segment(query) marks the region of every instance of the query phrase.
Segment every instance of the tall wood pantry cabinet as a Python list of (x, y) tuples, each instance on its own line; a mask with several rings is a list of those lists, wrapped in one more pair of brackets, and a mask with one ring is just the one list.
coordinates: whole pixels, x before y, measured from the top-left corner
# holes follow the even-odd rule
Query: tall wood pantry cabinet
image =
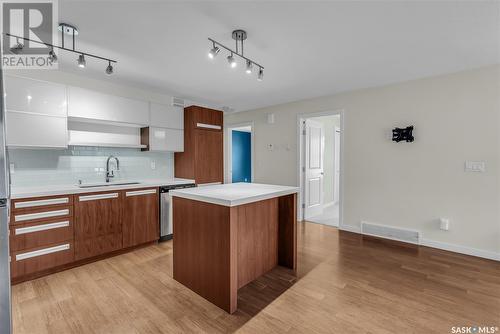
[(222, 111), (196, 106), (192, 106), (184, 108), (184, 152), (175, 152), (175, 177), (194, 179), (196, 184), (217, 183), (223, 183), (223, 113)]

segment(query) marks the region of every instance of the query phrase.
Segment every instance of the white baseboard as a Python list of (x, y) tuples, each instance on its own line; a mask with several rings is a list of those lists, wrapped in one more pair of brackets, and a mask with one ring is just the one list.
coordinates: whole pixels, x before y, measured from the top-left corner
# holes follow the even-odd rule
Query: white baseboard
[(500, 253), (473, 248), (454, 244), (450, 244), (432, 240), (426, 239), (421, 239), (420, 245), (458, 253), (479, 257), (497, 261), (500, 261)]
[(335, 204), (335, 202), (331, 201), (333, 202), (329, 202), (325, 204), (323, 204), (323, 207), (324, 209), (330, 207), (330, 206), (334, 206)]
[(355, 233), (361, 234), (361, 231), (359, 226), (347, 225), (341, 225), (338, 227), (341, 231), (342, 230)]
[[(473, 248), (454, 244), (450, 244), (446, 243), (422, 238), (419, 245), (448, 251), (478, 257), (498, 261), (500, 261), (500, 253)], [(339, 229), (353, 233), (362, 234), (359, 226), (347, 225), (339, 226)]]

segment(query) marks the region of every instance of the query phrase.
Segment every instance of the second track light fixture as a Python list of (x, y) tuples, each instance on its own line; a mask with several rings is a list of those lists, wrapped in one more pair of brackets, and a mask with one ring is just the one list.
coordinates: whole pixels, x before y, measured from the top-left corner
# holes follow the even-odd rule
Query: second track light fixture
[[(118, 61), (77, 50), (76, 51), (75, 44), (75, 38), (78, 34), (78, 29), (71, 25), (64, 23), (60, 23), (58, 29), (61, 33), (61, 46), (59, 46), (30, 39), (25, 37), (13, 35), (9, 33), (5, 33), (5, 35), (11, 37), (16, 38), (17, 43), (9, 50), (13, 53), (18, 54), (22, 53), (24, 45), (18, 41), (22, 40), (45, 45), (51, 50), (47, 53), (49, 58), (52, 62), (57, 62), (58, 58), (54, 51), (54, 47), (55, 48), (66, 51), (75, 53), (79, 55), (77, 59), (77, 65), (81, 68), (86, 68), (86, 63), (85, 56), (102, 60), (103, 60), (109, 63), (104, 72), (109, 75), (113, 74), (113, 68), (112, 63), (116, 63)], [(72, 36), (72, 48), (65, 47), (65, 35), (69, 35)]]
[[(236, 41), (236, 46), (235, 50), (233, 50), (220, 43), (210, 38), (207, 39), (212, 43), (212, 47), (209, 52), (208, 55), (210, 59), (214, 59), (222, 48), (226, 50), (230, 53), (227, 60), (231, 68), (235, 68), (237, 64), (235, 57), (235, 55), (245, 60), (246, 66), (246, 73), (250, 75), (253, 71), (253, 67), (254, 65), (258, 67), (258, 74), (257, 79), (262, 82), (263, 78), (263, 73), (264, 67), (252, 60), (244, 56), (243, 44), (247, 37), (247, 33), (243, 30), (234, 30), (232, 33), (232, 38)], [(241, 54), (239, 51), (239, 47), (241, 47)]]

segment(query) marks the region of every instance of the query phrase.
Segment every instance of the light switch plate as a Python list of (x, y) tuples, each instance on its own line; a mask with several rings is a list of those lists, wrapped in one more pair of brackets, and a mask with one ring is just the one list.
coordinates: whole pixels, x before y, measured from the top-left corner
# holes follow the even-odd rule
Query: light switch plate
[(465, 171), (468, 172), (485, 172), (485, 162), (483, 161), (466, 161), (465, 164)]

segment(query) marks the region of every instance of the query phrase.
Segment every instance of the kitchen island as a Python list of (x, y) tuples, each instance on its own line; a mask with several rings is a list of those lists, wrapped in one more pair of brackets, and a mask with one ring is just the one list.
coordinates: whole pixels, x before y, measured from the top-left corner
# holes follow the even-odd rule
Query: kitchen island
[(173, 277), (178, 281), (211, 302), (232, 314), (237, 308), (237, 291), (242, 287), (278, 265), (296, 270), (297, 256), (296, 235), (297, 187), (247, 183), (233, 183), (170, 191), (173, 198)]

